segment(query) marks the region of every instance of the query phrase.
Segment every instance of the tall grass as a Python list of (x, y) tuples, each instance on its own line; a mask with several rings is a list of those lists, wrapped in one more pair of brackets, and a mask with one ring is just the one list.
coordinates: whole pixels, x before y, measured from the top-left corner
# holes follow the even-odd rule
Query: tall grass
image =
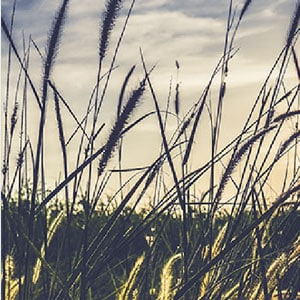
[[(140, 48), (140, 56), (124, 76), (124, 80), (116, 94), (115, 118), (109, 126), (105, 121), (104, 104), (111, 101), (110, 84), (114, 79), (118, 54), (135, 4), (133, 0), (127, 10), (121, 1), (107, 0), (100, 22), (98, 56), (93, 87), (85, 102), (84, 115), (79, 118), (72, 108), (73, 102), (65, 98), (53, 73), (60, 46), (64, 43), (63, 32), (66, 23), (69, 1), (61, 1), (50, 30), (45, 55), (34, 40), (23, 38), (23, 48), (19, 50), (14, 39), (14, 25), (17, 1), (14, 1), (10, 20), (1, 19), (3, 35), (8, 45), (2, 140), (3, 149), (2, 184), (2, 298), (9, 299), (265, 299), (297, 299), (299, 292), (299, 214), (299, 84), (292, 86), (287, 83), (287, 69), (292, 67), (299, 79), (299, 63), (296, 51), (298, 45), (300, 6), (296, 5), (284, 45), (256, 97), (240, 132), (224, 145), (220, 142), (223, 133), (224, 115), (229, 85), (231, 61), (236, 58), (235, 39), (252, 1), (245, 1), (240, 9), (230, 0), (222, 55), (199, 97), (183, 115), (184, 101), (178, 81), (180, 66), (176, 60), (177, 83), (170, 82), (167, 106), (163, 108), (153, 80), (158, 68), (147, 65), (147, 58)], [(151, 163), (142, 167), (124, 168), (124, 140), (150, 118), (156, 118), (161, 144), (160, 151)], [(57, 177), (57, 184), (49, 189), (47, 178), (47, 160), (51, 154), (46, 142), (50, 137), (45, 125), (52, 122), (57, 128), (56, 142), (60, 146), (61, 163), (55, 166), (63, 171)], [(210, 122), (209, 158), (198, 166), (193, 160), (193, 156), (198, 155), (197, 141), (204, 137), (203, 121)], [(37, 54), (43, 66), (41, 77), (41, 88), (32, 78), (30, 65), (32, 57)], [(121, 12), (125, 17), (114, 48), (111, 44), (112, 34), (117, 32), (116, 21)], [(32, 104), (39, 114), (36, 136), (28, 130), (33, 118)], [(270, 179), (275, 173), (278, 178), (277, 197), (270, 197)], [(129, 89), (138, 65), (144, 73), (134, 89)], [(144, 101), (152, 101), (154, 109), (136, 116)], [(176, 119), (177, 126), (170, 136), (168, 126), (172, 119)], [(112, 193), (110, 187), (117, 173), (119, 184)], [(140, 210), (147, 195), (154, 195), (144, 209)], [(71, 131), (67, 126), (67, 119), (71, 119), (75, 124)], [(69, 144), (76, 144), (75, 159)], [(205, 187), (202, 194), (197, 188), (200, 184)], [(277, 172), (281, 165), (285, 166), (284, 172)], [(22, 103), (18, 100), (22, 93)], [(217, 87), (217, 96), (213, 91)]]

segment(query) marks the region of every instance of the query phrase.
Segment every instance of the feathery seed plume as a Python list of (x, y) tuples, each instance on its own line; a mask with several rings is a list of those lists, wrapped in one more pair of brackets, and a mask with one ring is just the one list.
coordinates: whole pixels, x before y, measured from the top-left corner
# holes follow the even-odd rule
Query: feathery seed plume
[(102, 61), (106, 54), (107, 49), (108, 47), (109, 39), (117, 17), (120, 10), (122, 6), (122, 0), (108, 0), (106, 3), (106, 8), (103, 14), (103, 19), (101, 28), (100, 41), (99, 51), (100, 61)]

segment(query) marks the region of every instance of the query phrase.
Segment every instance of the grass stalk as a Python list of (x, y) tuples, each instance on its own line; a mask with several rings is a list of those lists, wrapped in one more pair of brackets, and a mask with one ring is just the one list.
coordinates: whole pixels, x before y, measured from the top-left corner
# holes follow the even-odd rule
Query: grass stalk
[[(101, 20), (98, 45), (98, 60), (95, 66), (96, 80), (86, 101), (82, 116), (77, 116), (71, 99), (64, 97), (67, 93), (52, 75), (60, 43), (69, 1), (62, 0), (50, 30), (44, 56), (38, 44), (30, 35), (27, 43), (23, 32), (22, 51), (17, 48), (15, 18), (17, 4), (13, 0), (10, 24), (1, 18), (3, 33), (8, 45), (4, 100), (3, 186), (1, 191), (3, 227), (2, 269), (2, 296), (7, 298), (30, 299), (144, 299), (263, 299), (297, 297), (299, 282), (295, 275), (300, 248), (296, 228), (299, 222), (299, 173), (298, 158), (299, 84), (290, 87), (290, 71), (299, 77), (299, 64), (296, 52), (299, 35), (299, 3), (296, 4), (284, 46), (267, 75), (238, 133), (228, 142), (223, 134), (229, 85), (228, 77), (232, 59), (236, 56), (235, 44), (241, 23), (249, 10), (252, 0), (245, 0), (239, 7), (229, 0), (222, 50), (222, 54), (201, 94), (189, 108), (184, 97), (186, 84), (179, 81), (180, 62), (175, 61), (176, 82), (171, 77), (167, 97), (163, 105), (154, 84), (157, 73), (148, 69), (143, 53), (140, 47), (141, 66), (129, 67), (116, 93), (113, 83), (123, 69), (116, 65), (135, 2), (131, 0), (123, 13), (123, 0), (107, 0)], [(154, 117), (157, 122), (157, 133), (162, 141), (151, 162), (126, 168), (125, 135), (134, 133)], [(47, 160), (52, 153), (44, 142), (53, 135), (47, 131), (54, 123), (58, 128), (56, 133), (62, 157), (57, 168), (62, 171), (54, 187), (47, 190), (50, 179)], [(42, 85), (39, 93), (32, 79), (32, 63), (36, 62), (34, 54), (42, 64)], [(104, 105), (108, 100), (116, 103), (114, 113), (116, 118), (111, 125), (106, 123)], [(209, 158), (193, 159), (198, 154), (198, 132), (209, 149)], [(151, 99), (154, 108), (144, 111), (134, 119), (132, 118), (143, 99)], [(138, 69), (144, 73), (136, 88), (128, 93), (130, 82)], [(119, 14), (123, 19), (116, 42), (109, 56)], [(35, 134), (30, 123), (37, 108), (39, 120)], [(280, 182), (273, 192), (272, 176), (278, 174)], [(66, 122), (69, 118), (74, 125), (69, 136)], [(53, 111), (49, 112), (49, 99), (53, 92)], [(110, 186), (118, 181), (117, 189), (111, 193)], [(210, 126), (210, 138), (202, 129)], [(269, 196), (281, 189), (275, 200)], [(142, 207), (150, 196), (149, 206)], [(221, 140), (227, 143), (220, 149)], [(74, 146), (76, 156), (73, 163)]]
[(118, 296), (118, 300), (129, 300), (133, 298), (134, 297), (133, 294), (135, 293), (134, 286), (136, 282), (138, 273), (139, 273), (142, 265), (145, 258), (145, 254), (144, 254), (138, 258), (135, 263), (129, 275), (128, 279), (123, 286), (121, 291)]

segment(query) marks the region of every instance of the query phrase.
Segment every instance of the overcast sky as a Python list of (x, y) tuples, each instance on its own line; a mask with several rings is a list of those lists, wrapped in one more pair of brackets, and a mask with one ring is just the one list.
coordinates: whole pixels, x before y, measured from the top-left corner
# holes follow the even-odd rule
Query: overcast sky
[[(110, 100), (104, 104), (103, 116), (115, 117), (115, 108), (120, 85), (129, 69), (134, 63), (138, 66), (133, 86), (142, 78), (142, 71), (140, 67), (139, 46), (143, 50), (148, 66), (156, 65), (152, 78), (161, 106), (165, 106), (171, 78), (173, 82), (173, 91), (177, 80), (179, 81), (183, 112), (188, 110), (199, 97), (215, 66), (222, 54), (228, 10), (229, 0), (137, 0), (117, 59), (118, 69), (114, 72), (110, 87)], [(290, 0), (253, 0), (238, 31), (235, 47), (240, 49), (230, 65), (226, 101), (224, 111), (224, 135), (227, 141), (236, 133), (255, 98), (263, 81), (284, 44), (292, 13), (295, 7), (296, 1)], [(72, 0), (70, 4), (63, 35), (52, 78), (61, 92), (79, 117), (84, 114), (89, 96), (96, 79), (99, 36), (99, 27), (104, 6), (104, 0)], [(30, 34), (44, 54), (50, 25), (61, 1), (31, 0), (18, 0), (13, 35), (19, 49), (22, 50), (22, 33), (27, 39)], [(157, 130), (157, 120), (152, 120), (156, 125), (150, 122), (143, 124), (133, 137), (129, 137), (127, 158), (129, 167), (135, 163), (144, 165), (158, 154), (147, 153), (147, 147), (154, 145), (159, 149), (160, 137), (154, 134)], [(39, 55), (32, 49), (30, 73), (36, 85), (40, 87), (42, 66)], [(115, 42), (124, 23), (130, 2), (126, 0), (112, 37), (110, 49), (114, 49)], [(2, 14), (5, 20), (9, 21), (13, 0), (2, 0)], [(2, 35), (2, 68), (5, 72), (6, 65), (7, 43)], [(140, 114), (153, 109), (153, 104), (147, 95), (140, 110)], [(233, 1), (238, 12), (244, 1)], [(136, 148), (142, 149), (144, 144), (143, 155), (133, 154)], [(288, 77), (293, 83), (296, 77), (292, 71)], [(177, 75), (175, 64), (176, 59), (181, 66)], [(110, 51), (105, 64), (106, 70), (109, 65)], [(56, 158), (53, 154), (48, 162), (55, 162)], [(2, 85), (6, 77), (2, 76)], [(55, 124), (50, 129), (54, 132)]]

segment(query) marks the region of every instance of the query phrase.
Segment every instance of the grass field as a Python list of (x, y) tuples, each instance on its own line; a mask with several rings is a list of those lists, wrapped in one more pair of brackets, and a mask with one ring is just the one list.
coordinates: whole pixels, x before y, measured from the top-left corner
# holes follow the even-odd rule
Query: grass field
[[(64, 42), (63, 29), (70, 4), (68, 0), (62, 0), (50, 29), (45, 54), (41, 51), (33, 39), (23, 40), (23, 49), (18, 49), (14, 36), (15, 4), (9, 20), (2, 18), (2, 36), (8, 48), (4, 73), (5, 80), (2, 116), (2, 243), (1, 262), (2, 266), (1, 293), (3, 299), (161, 299), (300, 299), (299, 256), (300, 251), (299, 176), (299, 117), (300, 113), (299, 90), (300, 71), (297, 51), (299, 32), (300, 2), (296, 3), (283, 47), (257, 95), (253, 94), (253, 104), (239, 133), (225, 145), (221, 145), (224, 108), (228, 91), (227, 80), (230, 76), (230, 64), (236, 57), (235, 40), (239, 27), (252, 3), (248, 0), (238, 9), (229, 1), (227, 26), (224, 30), (223, 56), (216, 58), (216, 66), (198, 99), (182, 114), (181, 83), (170, 84), (170, 92), (166, 107), (162, 107), (152, 78), (157, 66), (147, 65), (147, 59), (140, 48), (140, 55), (123, 76), (123, 82), (113, 94), (110, 90), (119, 52), (135, 2), (131, 2), (121, 32), (115, 32), (115, 25), (124, 1), (107, 0), (100, 22), (98, 60), (95, 64), (95, 85), (82, 103), (83, 117), (78, 117), (72, 108), (72, 101), (65, 99), (53, 74), (60, 47)], [(151, 163), (141, 168), (139, 164), (130, 169), (124, 167), (125, 139), (150, 118), (155, 118), (160, 137), (160, 152)], [(208, 159), (200, 165), (193, 165), (192, 157), (200, 150), (195, 146), (204, 130), (202, 119), (207, 120), (209, 130)], [(112, 126), (103, 123), (102, 110), (111, 95), (115, 95), (117, 106), (113, 107), (115, 117)], [(40, 76), (42, 85), (36, 85), (31, 73), (31, 53), (38, 54), (43, 66)], [(49, 156), (63, 170), (57, 174), (57, 184), (49, 187), (46, 176)], [(140, 115), (135, 113), (142, 107), (145, 97), (155, 108)], [(292, 70), (298, 84), (291, 86), (287, 82), (287, 70)], [(276, 196), (270, 197), (271, 179), (276, 175)], [(59, 153), (52, 153), (47, 146), (49, 142), (58, 144)], [(167, 124), (175, 119), (176, 127), (170, 136)], [(57, 129), (50, 136), (45, 127), (53, 123)], [(113, 194), (109, 187), (114, 176), (118, 183)], [(112, 33), (119, 35), (116, 46), (110, 45)], [(32, 135), (29, 128), (36, 124), (36, 135)], [(142, 78), (135, 74), (138, 67), (142, 70)], [(75, 144), (76, 151), (70, 151), (69, 143)], [(129, 89), (133, 81), (138, 82), (135, 88)], [(70, 130), (67, 119), (75, 124)], [(181, 67), (176, 60), (177, 75)]]

